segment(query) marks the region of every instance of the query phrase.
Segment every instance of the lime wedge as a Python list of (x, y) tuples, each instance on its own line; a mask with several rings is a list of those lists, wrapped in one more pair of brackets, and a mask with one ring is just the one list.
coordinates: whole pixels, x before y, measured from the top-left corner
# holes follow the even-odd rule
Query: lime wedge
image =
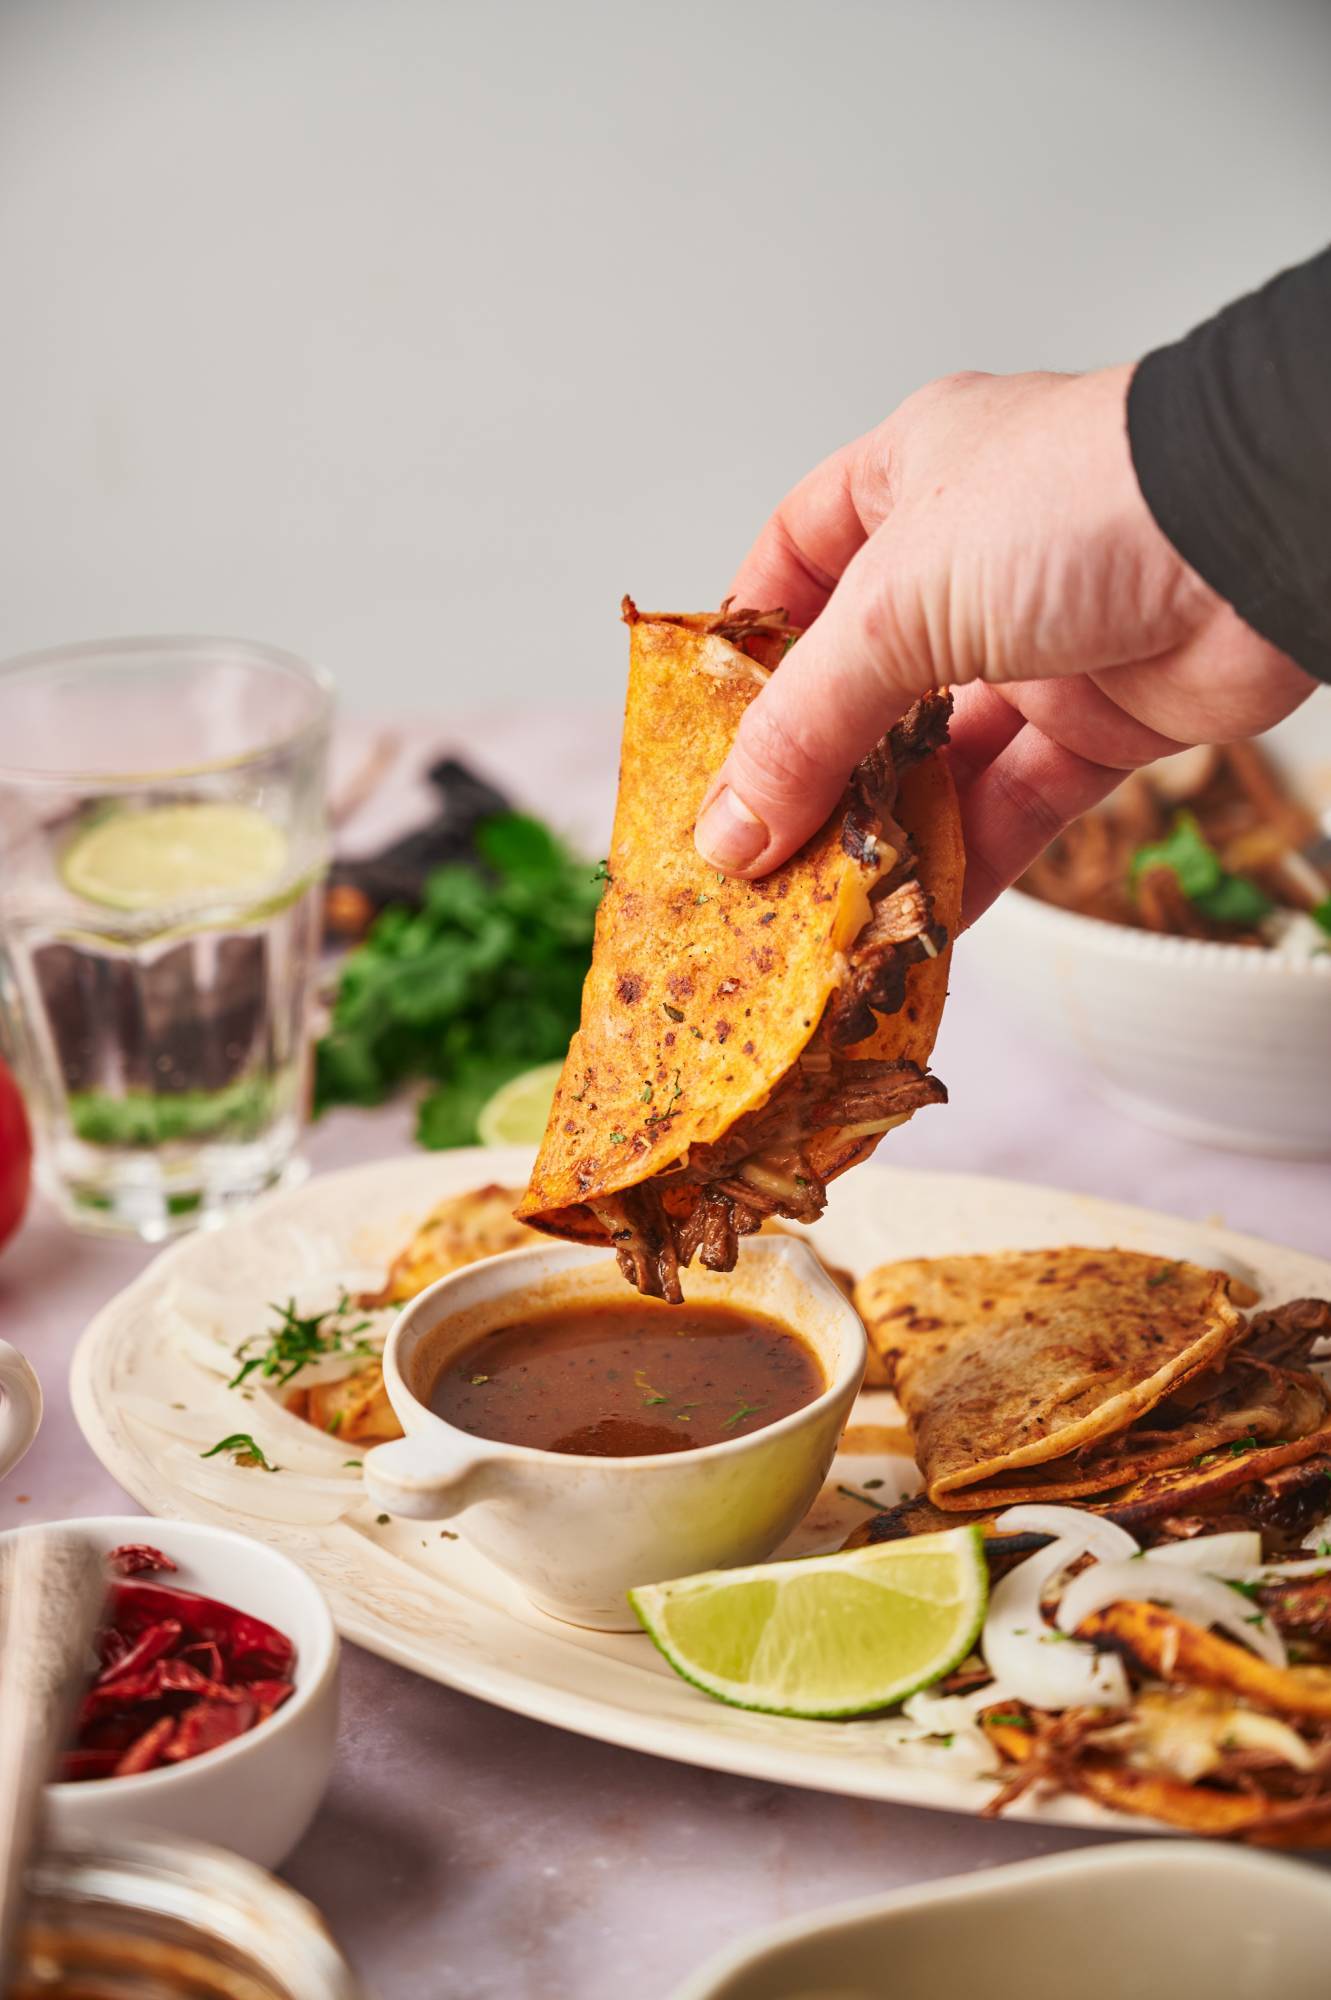
[(563, 1067), (562, 1062), (550, 1062), (523, 1072), (501, 1087), (487, 1102), (478, 1115), (477, 1130), (481, 1142), (488, 1145), (513, 1144), (538, 1144), (545, 1133), (557, 1083)]
[(87, 902), (124, 911), (152, 911), (204, 895), (244, 895), (261, 890), (279, 874), (286, 860), (287, 842), (281, 830), (261, 812), (241, 804), (202, 802), (122, 810), (93, 824), (74, 840), (61, 859), (61, 876), (68, 890)]
[(629, 1591), (629, 1602), (642, 1625), (673, 1668), (699, 1689), (735, 1706), (792, 1716), (829, 1719), (881, 1710), (948, 1673), (970, 1652), (983, 1622), (987, 1599), (987, 1572), (981, 1530), (969, 1526), (833, 1555), (710, 1573)]

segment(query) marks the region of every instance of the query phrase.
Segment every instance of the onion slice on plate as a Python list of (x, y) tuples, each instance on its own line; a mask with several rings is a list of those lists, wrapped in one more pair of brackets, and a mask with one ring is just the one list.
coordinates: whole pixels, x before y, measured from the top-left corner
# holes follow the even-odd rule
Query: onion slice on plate
[[(1037, 1552), (1008, 1573), (993, 1589), (980, 1646), (992, 1676), (1010, 1697), (1048, 1711), (1084, 1706), (1123, 1707), (1130, 1702), (1130, 1688), (1121, 1659), (1066, 1636), (1043, 1620), (1041, 1601), (1046, 1584), (1087, 1551), (1081, 1532)], [(1012, 1508), (997, 1525), (1047, 1533), (1044, 1526), (1012, 1518), (1058, 1510)], [(1093, 1517), (1077, 1515), (1077, 1523), (1104, 1526)]]
[(1204, 1627), (1216, 1626), (1274, 1666), (1284, 1667), (1288, 1662), (1284, 1643), (1272, 1623), (1225, 1583), (1176, 1564), (1159, 1563), (1148, 1558), (1133, 1561), (1099, 1563), (1081, 1573), (1065, 1589), (1057, 1611), (1058, 1628), (1073, 1634), (1092, 1613), (1121, 1601), (1144, 1601), (1161, 1605)]
[(1153, 1547), (1147, 1559), (1152, 1563), (1161, 1562), (1224, 1579), (1246, 1580), (1261, 1564), (1261, 1536), (1259, 1531), (1240, 1530), (1194, 1537)]
[(1078, 1553), (1089, 1553), (1104, 1559), (1134, 1556), (1140, 1545), (1127, 1531), (1112, 1521), (1075, 1507), (1033, 1503), (1014, 1505), (995, 1518), (994, 1527), (1001, 1532), (1046, 1534), (1058, 1540), (1076, 1541)]

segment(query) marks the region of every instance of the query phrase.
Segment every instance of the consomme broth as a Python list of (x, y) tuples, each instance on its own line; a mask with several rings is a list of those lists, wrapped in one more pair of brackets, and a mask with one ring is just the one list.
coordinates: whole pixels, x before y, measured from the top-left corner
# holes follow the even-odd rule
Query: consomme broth
[(429, 1401), (435, 1414), (470, 1434), (555, 1452), (614, 1457), (682, 1451), (743, 1436), (802, 1408), (823, 1392), (826, 1378), (812, 1350), (786, 1326), (746, 1310), (706, 1304), (671, 1306), (636, 1298), (565, 1306), (524, 1316), (471, 1344), (448, 1363), (436, 1379)]

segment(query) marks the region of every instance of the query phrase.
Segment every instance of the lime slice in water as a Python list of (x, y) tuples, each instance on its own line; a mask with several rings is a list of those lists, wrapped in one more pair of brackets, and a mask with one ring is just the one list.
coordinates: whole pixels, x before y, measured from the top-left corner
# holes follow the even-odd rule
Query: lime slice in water
[(513, 1144), (538, 1144), (543, 1137), (549, 1117), (555, 1090), (563, 1066), (562, 1062), (550, 1062), (523, 1072), (501, 1087), (487, 1102), (478, 1115), (477, 1128), (481, 1142), (488, 1145)]
[(281, 830), (261, 812), (241, 804), (202, 802), (122, 810), (97, 822), (75, 839), (62, 858), (61, 873), (67, 889), (87, 902), (124, 911), (151, 911), (205, 895), (241, 896), (260, 891), (280, 873), (287, 856), (287, 841)]
[(981, 1530), (970, 1526), (828, 1556), (704, 1574), (629, 1591), (629, 1600), (640, 1622), (676, 1672), (704, 1691), (736, 1706), (791, 1716), (829, 1718), (867, 1713), (887, 1707), (952, 1670), (971, 1651), (986, 1613), (987, 1575)]

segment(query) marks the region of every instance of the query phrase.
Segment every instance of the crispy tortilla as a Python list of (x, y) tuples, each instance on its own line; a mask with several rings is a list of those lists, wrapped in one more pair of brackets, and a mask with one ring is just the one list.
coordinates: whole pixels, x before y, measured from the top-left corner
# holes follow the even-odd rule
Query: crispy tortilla
[(505, 1251), (535, 1245), (537, 1240), (529, 1228), (514, 1219), (513, 1211), (521, 1190), (491, 1184), (442, 1200), (419, 1225), (392, 1264), (385, 1285), (379, 1292), (362, 1296), (359, 1303), (367, 1308), (406, 1302), (441, 1277), (468, 1264)]
[(1168, 1682), (1177, 1681), (1229, 1692), (1259, 1709), (1294, 1718), (1331, 1720), (1331, 1668), (1316, 1666), (1279, 1667), (1237, 1643), (1151, 1602), (1125, 1600), (1108, 1605), (1086, 1618), (1078, 1628), (1080, 1638), (1124, 1652), (1146, 1672)]
[[(1303, 1799), (1275, 1798), (1259, 1790), (1235, 1790), (1190, 1782), (1164, 1772), (1139, 1768), (1086, 1747), (1056, 1760), (1047, 1781), (1076, 1790), (1115, 1811), (1142, 1816), (1204, 1836), (1237, 1838), (1254, 1844), (1291, 1849), (1324, 1847), (1331, 1838), (1331, 1803), (1324, 1794)], [(1043, 1746), (1033, 1729), (1003, 1719), (1018, 1706), (1007, 1702), (996, 1714), (980, 1717), (985, 1736), (1019, 1775), (983, 1812), (991, 1817), (1025, 1787), (1026, 1774), (1041, 1762)]]
[[(1224, 1353), (1243, 1330), (1244, 1320), (1230, 1299), (1226, 1274), (1127, 1251), (1071, 1248), (905, 1261), (872, 1271), (856, 1289), (856, 1303), (887, 1368), (909, 1424), (930, 1500), (940, 1509), (965, 1510), (1010, 1503), (1032, 1489), (1010, 1476), (1019, 1469), (1046, 1466), (1120, 1433)], [(1041, 1499), (1070, 1497), (1123, 1484), (1124, 1473), (1106, 1451), (1092, 1473), (1064, 1466), (1034, 1483)]]
[(945, 760), (934, 749), (946, 737), (947, 697), (928, 697), (860, 767), (829, 822), (786, 864), (757, 883), (720, 875), (697, 856), (692, 833), (704, 793), (732, 745), (741, 717), (766, 680), (771, 619), (640, 616), (627, 600), (631, 661), (615, 826), (583, 1006), (520, 1218), (553, 1235), (615, 1244), (627, 1275), (643, 1290), (678, 1299), (678, 1270), (697, 1252), (711, 1268), (731, 1268), (738, 1239), (775, 1212), (809, 1222), (821, 1211), (824, 1183), (871, 1153), (885, 1127), (946, 1094), (925, 1072), (946, 993), (949, 939), (959, 919), (962, 855), (958, 807)]

